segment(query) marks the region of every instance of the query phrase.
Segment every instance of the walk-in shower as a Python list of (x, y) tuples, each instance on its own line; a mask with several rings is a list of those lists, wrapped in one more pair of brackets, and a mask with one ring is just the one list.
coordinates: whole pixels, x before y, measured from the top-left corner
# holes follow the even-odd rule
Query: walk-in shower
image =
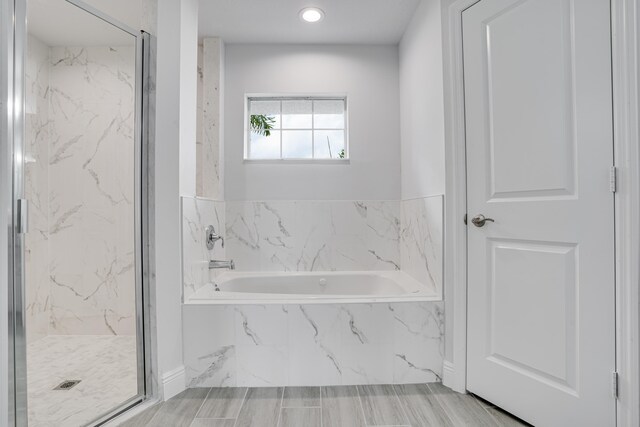
[(144, 172), (142, 165), (142, 65), (144, 36), (85, 3), (73, 0), (15, 0), (15, 58), (14, 83), (16, 100), (14, 114), (14, 217), (18, 218), (14, 245), (15, 387), (17, 425), (42, 426), (76, 426), (97, 424), (140, 400), (146, 395), (143, 312), (142, 187)]

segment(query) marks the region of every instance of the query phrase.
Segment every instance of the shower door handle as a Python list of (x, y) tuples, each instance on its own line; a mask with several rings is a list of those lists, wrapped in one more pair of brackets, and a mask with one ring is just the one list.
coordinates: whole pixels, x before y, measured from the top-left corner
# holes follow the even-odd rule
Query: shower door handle
[(17, 208), (17, 218), (18, 222), (17, 226), (18, 234), (24, 234), (28, 233), (29, 229), (29, 213), (28, 215), (29, 208), (29, 204), (27, 199), (18, 199)]

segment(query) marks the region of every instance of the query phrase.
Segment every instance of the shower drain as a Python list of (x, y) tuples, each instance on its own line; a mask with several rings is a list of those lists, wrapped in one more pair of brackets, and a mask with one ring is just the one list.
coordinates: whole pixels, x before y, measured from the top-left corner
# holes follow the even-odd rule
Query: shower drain
[(77, 384), (81, 382), (81, 380), (65, 380), (56, 387), (55, 386), (54, 390), (69, 390), (76, 386)]

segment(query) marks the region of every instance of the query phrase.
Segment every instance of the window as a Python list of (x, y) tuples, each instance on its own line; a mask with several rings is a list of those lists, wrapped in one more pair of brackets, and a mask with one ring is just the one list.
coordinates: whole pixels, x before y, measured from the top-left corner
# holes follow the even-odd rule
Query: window
[(346, 97), (283, 97), (249, 96), (247, 104), (247, 137), (245, 149), (245, 159), (252, 160), (317, 160), (348, 159)]

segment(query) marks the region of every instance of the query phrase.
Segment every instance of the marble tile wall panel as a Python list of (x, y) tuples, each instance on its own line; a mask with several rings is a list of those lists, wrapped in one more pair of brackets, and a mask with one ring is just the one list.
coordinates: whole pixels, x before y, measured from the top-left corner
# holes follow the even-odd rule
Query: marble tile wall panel
[(216, 242), (213, 251), (206, 248), (205, 231), (207, 226), (213, 225), (217, 233), (225, 237), (225, 202), (189, 197), (182, 197), (182, 206), (183, 275), (184, 299), (188, 298), (192, 293), (212, 280), (216, 274), (220, 274), (226, 270), (209, 270), (208, 261), (212, 259), (226, 260), (225, 250), (220, 241)]
[(198, 44), (197, 65), (197, 87), (196, 110), (196, 194), (197, 196), (204, 197), (203, 182), (203, 170), (204, 166), (203, 145), (203, 81), (204, 77), (203, 60), (203, 46)]
[(337, 271), (360, 270), (400, 270), (400, 202), (394, 201), (273, 201), (269, 202), (227, 202), (226, 207), (228, 245), (227, 256), (235, 261), (238, 269), (244, 271)]
[(135, 329), (134, 206), (134, 138), (135, 52), (133, 46), (120, 47), (54, 47), (50, 49), (50, 77), (49, 208), (51, 311), (49, 333), (56, 334), (133, 334)]
[(297, 386), (353, 384), (403, 384), (439, 381), (442, 375), (444, 326), (443, 302), (412, 302), (387, 304), (245, 305), (184, 305), (184, 357), (189, 387), (231, 386)]
[(442, 293), (443, 288), (443, 196), (436, 196), (432, 197), (402, 201), (401, 214), (401, 237), (400, 241), (401, 263), (402, 270), (420, 282), (433, 287)]
[(49, 201), (48, 195), (49, 189), (48, 167), (49, 161), (49, 104), (48, 100), (49, 88), (49, 48), (33, 36), (29, 35), (25, 76), (26, 80), (25, 149), (25, 196), (30, 205), (29, 220), (31, 232), (26, 235), (25, 270), (27, 284), (25, 297), (26, 305), (27, 341), (32, 342), (47, 335), (49, 322), (50, 301), (48, 229)]
[(203, 39), (202, 62), (202, 155), (200, 164), (202, 168), (201, 174), (202, 184), (202, 196), (213, 199), (223, 198), (223, 146), (222, 142), (223, 128), (224, 80), (224, 44), (221, 38), (207, 38)]

